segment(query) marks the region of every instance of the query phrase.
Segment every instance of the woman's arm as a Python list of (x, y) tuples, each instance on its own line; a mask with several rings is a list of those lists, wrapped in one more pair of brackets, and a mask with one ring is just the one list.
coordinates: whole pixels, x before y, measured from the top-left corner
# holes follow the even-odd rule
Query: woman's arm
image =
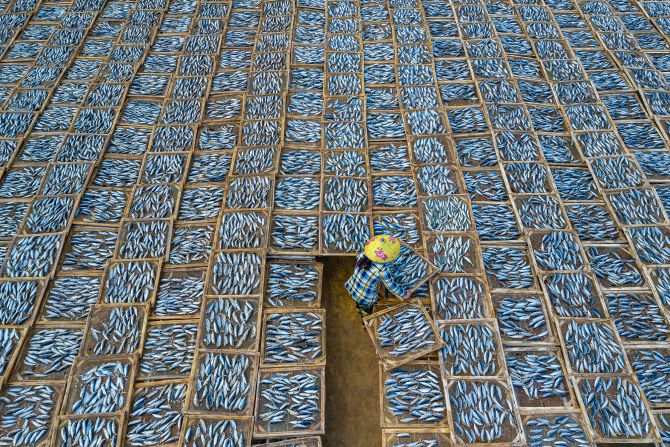
[(395, 281), (390, 271), (386, 266), (382, 265), (380, 268), (381, 272), (381, 278), (385, 285), (387, 289), (396, 295), (400, 297), (406, 298), (407, 291), (406, 286)]

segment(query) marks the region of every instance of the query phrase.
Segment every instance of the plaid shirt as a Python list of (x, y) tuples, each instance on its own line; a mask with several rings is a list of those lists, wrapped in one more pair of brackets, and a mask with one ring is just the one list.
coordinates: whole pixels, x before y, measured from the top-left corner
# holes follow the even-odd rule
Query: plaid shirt
[(365, 257), (364, 253), (360, 253), (357, 257), (357, 262), (354, 273), (345, 284), (345, 288), (349, 291), (355, 301), (365, 306), (370, 307), (375, 306), (378, 296), (378, 283), (380, 279), (382, 280), (388, 290), (397, 295), (404, 296), (406, 292), (405, 287), (397, 283), (394, 279), (388, 267), (383, 263), (379, 263), (371, 262), (370, 268), (361, 268), (360, 261)]

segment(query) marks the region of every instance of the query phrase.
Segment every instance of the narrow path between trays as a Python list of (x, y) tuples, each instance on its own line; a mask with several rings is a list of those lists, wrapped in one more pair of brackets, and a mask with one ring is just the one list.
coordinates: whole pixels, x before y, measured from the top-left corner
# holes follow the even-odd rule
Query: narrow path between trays
[(327, 358), (326, 377), (326, 435), (324, 439), (324, 447), (366, 447), (381, 446), (381, 436), (379, 406), (379, 366), (371, 340), (362, 325), (350, 296), (344, 287), (344, 283), (353, 271), (354, 257), (324, 257), (324, 275), (322, 295), (322, 306), (327, 310), (326, 339)]

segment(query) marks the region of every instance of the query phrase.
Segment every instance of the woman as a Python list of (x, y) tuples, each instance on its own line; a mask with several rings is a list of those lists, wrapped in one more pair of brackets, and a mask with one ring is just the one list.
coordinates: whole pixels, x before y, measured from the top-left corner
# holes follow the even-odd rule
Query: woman
[(396, 237), (388, 235), (378, 235), (369, 240), (366, 244), (363, 252), (357, 255), (357, 261), (354, 272), (345, 285), (355, 302), (357, 310), (362, 318), (373, 313), (378, 296), (378, 283), (380, 278), (388, 290), (400, 297), (407, 298), (411, 295), (404, 286), (395, 281), (388, 266), (399, 255), (401, 244)]

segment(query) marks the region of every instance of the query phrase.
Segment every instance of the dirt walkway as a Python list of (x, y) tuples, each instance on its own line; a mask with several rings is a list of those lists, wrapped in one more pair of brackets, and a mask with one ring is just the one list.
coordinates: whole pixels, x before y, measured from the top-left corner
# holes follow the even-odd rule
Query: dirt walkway
[(327, 319), (326, 420), (326, 432), (324, 447), (376, 447), (381, 445), (378, 380), (379, 372), (378, 362), (369, 336), (363, 328), (350, 296), (344, 288), (344, 283), (353, 271), (354, 257), (324, 257), (324, 276), (322, 305), (327, 311)]

